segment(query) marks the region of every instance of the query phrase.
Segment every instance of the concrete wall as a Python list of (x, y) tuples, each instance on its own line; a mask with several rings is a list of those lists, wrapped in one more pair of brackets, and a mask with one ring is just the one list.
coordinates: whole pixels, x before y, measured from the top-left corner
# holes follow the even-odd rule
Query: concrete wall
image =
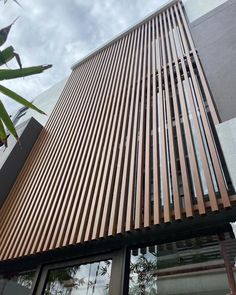
[(183, 4), (184, 4), (185, 10), (187, 14), (189, 21), (192, 22), (197, 19), (214, 9), (228, 0), (182, 0)]
[(236, 23), (235, 19), (236, 15), (236, 0), (228, 0), (228, 1), (219, 6), (190, 24), (193, 38), (197, 49), (211, 90), (222, 121), (225, 121), (230, 119), (236, 117)]
[(235, 189), (236, 189), (236, 118), (230, 120), (223, 123), (217, 125), (216, 128), (221, 145), (224, 155), (231, 179)]

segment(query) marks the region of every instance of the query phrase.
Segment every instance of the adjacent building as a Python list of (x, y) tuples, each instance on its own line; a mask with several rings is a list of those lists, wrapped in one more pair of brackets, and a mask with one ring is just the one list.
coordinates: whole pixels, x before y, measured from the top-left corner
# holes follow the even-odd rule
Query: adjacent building
[(49, 105), (56, 104), (46, 123), (41, 117), (33, 119), (29, 110), (21, 109), (14, 119), (22, 131), (22, 148), (13, 142), (10, 150), (6, 151), (0, 169), (1, 184), (0, 197), (0, 294), (56, 294), (165, 295), (179, 294), (206, 295), (236, 294), (235, 271), (236, 243), (234, 233), (234, 222), (236, 218), (236, 157), (235, 146), (236, 108), (235, 89), (236, 23), (235, 19), (236, 5), (235, 0), (199, 1), (183, 1), (173, 0), (147, 18), (74, 65), (70, 77), (46, 92)]

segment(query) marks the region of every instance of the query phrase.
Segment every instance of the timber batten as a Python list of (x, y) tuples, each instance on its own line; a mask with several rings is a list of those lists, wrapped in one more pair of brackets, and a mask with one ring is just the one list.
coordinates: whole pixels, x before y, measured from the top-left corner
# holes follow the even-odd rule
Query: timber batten
[(219, 121), (182, 8), (178, 1), (144, 23), (82, 63), (74, 69), (45, 128), (41, 133), (4, 205), (1, 209), (0, 232), (0, 259), (5, 260), (49, 250), (155, 225), (194, 216), (195, 213), (202, 215), (209, 211), (218, 211), (231, 206), (231, 199), (212, 130), (211, 118), (215, 125)]

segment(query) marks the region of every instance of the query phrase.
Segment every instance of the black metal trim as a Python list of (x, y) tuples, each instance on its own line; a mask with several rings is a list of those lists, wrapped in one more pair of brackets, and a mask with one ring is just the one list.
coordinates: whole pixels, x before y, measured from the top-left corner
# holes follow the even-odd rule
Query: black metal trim
[(236, 220), (236, 206), (234, 208), (222, 211), (219, 213), (210, 212), (205, 216), (199, 216), (183, 221), (174, 221), (170, 223), (134, 231), (127, 233), (85, 243), (61, 248), (11, 260), (0, 262), (0, 274), (11, 273), (13, 269), (15, 272), (26, 271), (30, 269), (35, 269), (39, 266), (57, 262), (62, 262), (68, 260), (76, 259), (101, 255), (109, 253), (113, 251), (120, 251), (121, 249), (144, 245), (150, 243), (161, 244), (208, 234), (216, 234), (221, 232), (230, 231), (231, 227), (229, 223)]
[(39, 283), (42, 271), (42, 267), (40, 264), (36, 270), (35, 276), (33, 282), (32, 287), (30, 291), (30, 295), (35, 295), (36, 290)]

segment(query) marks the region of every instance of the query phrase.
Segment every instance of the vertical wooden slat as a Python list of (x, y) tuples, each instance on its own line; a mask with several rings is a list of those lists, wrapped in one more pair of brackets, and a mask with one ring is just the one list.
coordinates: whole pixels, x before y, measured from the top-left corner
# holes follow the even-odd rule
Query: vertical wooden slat
[[(119, 64), (119, 71), (118, 75), (119, 79), (117, 80), (117, 84), (115, 83), (113, 83), (112, 92), (112, 96), (111, 96), (113, 100), (113, 95), (116, 95), (117, 93), (118, 86), (121, 84), (119, 84), (121, 81), (121, 76), (120, 74), (122, 69), (121, 66), (124, 60), (124, 52), (122, 52), (122, 56), (121, 61)], [(119, 107), (118, 108), (119, 103), (117, 101), (115, 115), (117, 118), (117, 114)], [(124, 49), (125, 48), (127, 49), (128, 47), (127, 38), (125, 41), (124, 47), (125, 45)], [(113, 129), (114, 130), (115, 126), (113, 125), (112, 127)], [(98, 211), (96, 214), (99, 214), (100, 215)], [(113, 133), (114, 136), (114, 131), (111, 133)], [(103, 190), (103, 187), (100, 189)], [(111, 144), (110, 142), (110, 146), (111, 148)], [(100, 209), (101, 211), (101, 206)], [(112, 123), (114, 124), (114, 122)], [(109, 152), (108, 153), (109, 155)], [(108, 162), (108, 159), (107, 160)], [(99, 197), (100, 199), (100, 196)]]
[(117, 171), (114, 186), (114, 190), (111, 207), (109, 227), (108, 228), (108, 235), (114, 235), (117, 230), (117, 219), (119, 212), (119, 207), (121, 190), (121, 186), (123, 171), (124, 155), (125, 153), (127, 138), (126, 139), (128, 121), (129, 117), (128, 118), (129, 113), (128, 113), (130, 105), (130, 88), (132, 79), (132, 75), (134, 62), (134, 53), (135, 43), (134, 32), (132, 35), (132, 40), (133, 44), (128, 58), (131, 62), (129, 69), (127, 67), (125, 80), (124, 85), (125, 90), (127, 87), (127, 92), (124, 90), (122, 99), (126, 99), (125, 108), (123, 119), (123, 123), (120, 142), (119, 147), (119, 154), (117, 164)]
[(135, 47), (135, 59), (133, 73), (133, 78), (130, 74), (130, 78), (127, 98), (128, 100), (131, 94), (131, 103), (129, 112), (127, 137), (126, 142), (125, 152), (124, 165), (122, 180), (120, 198), (119, 211), (118, 215), (117, 228), (117, 233), (122, 233), (125, 229), (125, 222), (126, 206), (128, 202), (127, 198), (129, 181), (129, 172), (130, 166), (131, 148), (132, 132), (134, 116), (135, 94), (135, 85), (137, 77), (138, 54), (140, 52), (138, 51), (140, 40), (140, 31), (135, 29), (135, 41), (134, 39)]
[[(52, 238), (51, 228), (52, 224), (55, 224), (55, 220), (57, 220), (58, 211), (61, 210), (62, 200), (63, 185), (67, 185), (60, 180), (67, 175), (69, 166), (70, 168), (70, 161), (64, 162), (67, 157), (66, 154), (73, 154), (72, 150), (76, 141), (76, 137), (80, 132), (82, 125), (73, 124), (73, 127), (71, 127), (71, 131), (72, 135), (70, 143), (66, 150), (62, 149), (63, 153), (59, 157), (57, 156), (60, 160), (56, 166), (57, 168), (53, 174), (55, 176), (49, 182), (47, 189), (45, 189), (44, 194), (47, 193), (50, 197), (46, 206), (40, 208), (40, 215), (37, 219), (35, 215), (35, 223), (32, 222), (31, 226), (32, 230), (30, 237), (31, 243), (25, 246), (27, 251), (31, 251), (33, 254), (38, 248), (38, 252), (41, 248), (41, 246), (44, 242), (45, 244), (46, 234), (48, 239)], [(86, 82), (82, 91), (79, 91), (79, 93), (83, 99), (83, 103), (81, 106), (82, 110), (80, 110), (81, 116), (85, 116), (88, 105), (85, 100), (83, 95), (86, 91), (86, 88), (89, 84)], [(89, 73), (90, 80), (92, 77), (92, 68)], [(33, 247), (28, 246), (33, 242)], [(73, 120), (74, 121), (76, 120), (76, 115)], [(87, 77), (88, 82), (89, 81), (89, 77)], [(63, 167), (63, 170), (60, 168)], [(44, 198), (44, 195), (41, 197)]]
[(122, 122), (121, 133), (119, 144), (119, 152), (116, 167), (116, 174), (114, 182), (114, 189), (112, 197), (111, 204), (110, 218), (108, 228), (108, 235), (114, 235), (116, 231), (117, 220), (118, 212), (119, 207), (118, 206), (120, 199), (120, 189), (122, 177), (123, 170), (124, 152), (126, 136), (127, 124), (128, 113), (130, 98), (130, 91), (126, 92), (127, 88), (130, 88), (130, 83), (132, 76), (132, 70), (134, 55), (134, 49), (133, 51), (134, 43), (133, 45), (134, 39), (134, 32), (131, 36), (131, 47), (128, 58), (131, 62), (131, 66), (126, 69), (125, 77), (123, 87), (124, 85), (124, 89), (122, 95), (122, 101), (125, 100), (124, 107), (123, 117), (120, 117)]
[(135, 228), (139, 228), (142, 226), (143, 218), (143, 187), (144, 181), (143, 177), (144, 171), (144, 127), (145, 111), (146, 81), (146, 70), (147, 62), (146, 64), (147, 52), (147, 24), (145, 24), (143, 29), (144, 39), (143, 56), (142, 73), (141, 96), (141, 104), (140, 117), (139, 128), (138, 143), (138, 147), (137, 180), (137, 189), (135, 201)]
[[(8, 215), (1, 219), (0, 222), (1, 229), (6, 229), (5, 226), (7, 222), (13, 211), (12, 210), (17, 207), (15, 206), (17, 202), (18, 207), (18, 209), (21, 205), (22, 204), (16, 201), (20, 201), (19, 198), (7, 198), (3, 205), (0, 209), (3, 213), (3, 211), (8, 212)], [(11, 191), (11, 194), (14, 194), (18, 184), (22, 183), (23, 179), (25, 180), (28, 178), (24, 178), (28, 170), (29, 165), (30, 161), (26, 161)], [(33, 159), (36, 154), (40, 151), (40, 147), (42, 147), (44, 142), (46, 138), (46, 133), (43, 129), (38, 139), (38, 141), (43, 138), (43, 140), (39, 142), (42, 144), (37, 145), (37, 148), (33, 149), (30, 154), (28, 158), (29, 159)], [(73, 80), (72, 77), (74, 73), (72, 73), (71, 78), (69, 79), (70, 83)], [(53, 118), (51, 118), (50, 122), (53, 122)], [(67, 88), (67, 85), (66, 85), (63, 91)]]
[(143, 42), (144, 38), (143, 29), (143, 25), (139, 30), (140, 42), (139, 59), (138, 68), (138, 72), (137, 85), (133, 84), (133, 87), (137, 86), (136, 87), (136, 97), (134, 116), (134, 123), (132, 140), (131, 151), (131, 164), (129, 182), (128, 194), (127, 196), (128, 200), (127, 204), (126, 225), (126, 231), (130, 231), (133, 227), (133, 216), (135, 200), (135, 181), (136, 159), (137, 145), (138, 127), (139, 105), (140, 92), (141, 80), (142, 60), (143, 58)]
[[(104, 149), (104, 157), (106, 157), (105, 162), (105, 166), (103, 169), (102, 181), (101, 186), (99, 193), (98, 199), (98, 203), (93, 227), (92, 236), (93, 239), (97, 238), (99, 234), (100, 227), (102, 215), (103, 210), (102, 209), (105, 201), (104, 199), (109, 171), (110, 155), (111, 157), (112, 148), (111, 144), (112, 138), (112, 134), (114, 135), (113, 129), (115, 128), (113, 119), (116, 115), (116, 113), (119, 107), (119, 101), (114, 99), (113, 98), (114, 103), (113, 104), (113, 108), (112, 115), (110, 118), (108, 130), (109, 130), (109, 141), (107, 136), (107, 142), (105, 143), (106, 149)], [(114, 95), (119, 84), (117, 78), (121, 76), (120, 75), (122, 68), (123, 63), (122, 62), (124, 58), (124, 44), (122, 44), (122, 46), (119, 51), (118, 62), (116, 69), (115, 77), (114, 81), (117, 81), (117, 83), (112, 82), (111, 96), (110, 94), (111, 99)], [(91, 227), (90, 224), (89, 227)]]
[(111, 169), (109, 175), (108, 185), (106, 194), (104, 206), (104, 210), (105, 214), (103, 214), (102, 219), (100, 231), (100, 235), (104, 236), (107, 232), (108, 228), (107, 229), (108, 217), (108, 213), (110, 210), (112, 192), (113, 192), (114, 179), (116, 168), (117, 157), (118, 143), (120, 135), (121, 119), (121, 115), (123, 110), (124, 104), (124, 100), (121, 101), (122, 87), (122, 85), (124, 81), (126, 68), (127, 66), (128, 52), (129, 54), (130, 40), (131, 36), (129, 34), (127, 42), (127, 48), (128, 50), (125, 50), (123, 65), (122, 71), (121, 74), (120, 79), (117, 84), (117, 86), (115, 90), (114, 99), (116, 99), (120, 101), (120, 109), (117, 108), (115, 116), (115, 120), (113, 121), (112, 136), (113, 140), (110, 143), (110, 152), (112, 149), (112, 143), (114, 144), (113, 149), (111, 164)]
[(151, 168), (150, 164), (151, 150), (150, 144), (151, 130), (151, 20), (150, 22), (149, 20), (147, 29), (148, 31), (148, 36), (146, 44), (147, 44), (147, 83), (146, 104), (145, 137), (145, 152), (144, 171), (145, 175), (144, 190), (144, 225), (145, 227), (149, 227), (151, 223), (151, 210), (150, 187), (150, 182)]
[[(170, 74), (170, 78), (172, 93), (174, 112), (176, 128), (177, 139), (179, 155), (180, 164), (184, 195), (184, 200), (186, 211), (186, 216), (193, 216), (193, 209), (191, 197), (190, 185), (189, 176), (187, 172), (187, 166), (185, 156), (184, 147), (181, 130), (181, 126), (179, 110), (177, 101), (176, 86), (176, 80), (175, 82), (173, 63), (169, 61)], [(175, 65), (178, 63), (177, 56), (174, 43), (171, 22), (170, 17), (169, 10), (167, 10), (167, 16), (169, 28), (168, 29), (170, 33), (170, 43), (168, 37), (167, 42), (167, 50), (170, 61), (171, 57), (170, 51), (172, 51), (174, 61)], [(177, 66), (176, 68), (178, 80), (180, 80), (180, 74)], [(205, 210), (202, 211), (205, 213)], [(171, 43), (171, 48), (170, 46)]]
[[(66, 211), (60, 212), (60, 216), (63, 216), (63, 221), (59, 228), (59, 223), (57, 223), (56, 230), (51, 227), (49, 231), (53, 231), (53, 235), (51, 239), (49, 234), (47, 234), (47, 239), (44, 246), (45, 247), (50, 244), (49, 249), (57, 245), (61, 245), (61, 240), (64, 236), (66, 231), (65, 225), (68, 221), (68, 216), (71, 209), (72, 204), (75, 204), (78, 200), (75, 195), (75, 190), (77, 189), (78, 179), (80, 179), (81, 173), (81, 167), (84, 163), (85, 157), (87, 154), (86, 149), (90, 141), (89, 142), (91, 131), (93, 129), (94, 123), (93, 119), (98, 113), (99, 107), (98, 100), (94, 99), (96, 98), (95, 92), (99, 91), (100, 83), (95, 83), (96, 87), (91, 94), (88, 88), (84, 94), (87, 102), (90, 100), (86, 97), (93, 96), (93, 104), (89, 106), (86, 112), (86, 117), (82, 121), (81, 125), (82, 129), (78, 133), (76, 143), (76, 149), (73, 154), (75, 158), (72, 173), (68, 175), (69, 182), (68, 187), (64, 184), (64, 190), (62, 191), (62, 195), (68, 203), (64, 204)], [(105, 61), (100, 58), (98, 63), (101, 63), (101, 68), (99, 72), (100, 76), (99, 78), (95, 76), (95, 80), (100, 81), (101, 77), (103, 78), (104, 68), (102, 65), (106, 66), (107, 55), (107, 51), (103, 57)]]
[[(23, 198), (24, 204), (25, 205), (19, 206), (19, 209), (22, 209), (21, 213), (17, 213), (16, 216), (17, 216), (17, 220), (16, 222), (11, 225), (13, 225), (15, 229), (11, 229), (11, 234), (15, 234), (14, 235), (18, 232), (17, 229), (18, 228), (22, 229), (25, 227), (19, 226), (23, 223), (21, 222), (26, 222), (30, 221), (25, 217), (25, 214), (31, 214), (31, 210), (27, 209), (27, 206), (32, 206), (33, 202), (32, 203), (32, 198), (36, 199), (35, 198), (35, 195), (31, 194), (30, 194), (28, 198), (27, 190), (37, 188), (39, 189), (41, 187), (33, 186), (28, 186), (24, 188), (24, 186), (20, 186), (20, 192), (18, 192), (18, 196), (25, 188), (24, 200)], [(12, 237), (7, 234), (5, 234), (4, 237), (8, 238), (8, 239), (11, 244), (14, 242), (15, 242), (15, 238)], [(11, 248), (4, 240), (4, 247), (10, 251), (12, 250), (12, 246)], [(36, 172), (40, 172), (42, 174), (44, 170), (45, 169), (41, 169), (41, 171), (37, 165), (36, 168)], [(18, 233), (18, 239), (21, 238), (22, 238), (21, 234)], [(40, 179), (36, 177), (32, 179), (36, 181)], [(44, 161), (41, 165), (45, 165)], [(18, 243), (15, 243), (15, 245), (18, 245)], [(28, 225), (31, 223), (27, 223)], [(13, 217), (13, 216), (14, 215), (10, 216)], [(33, 216), (31, 215), (30, 215), (28, 216)]]
[[(101, 153), (104, 146), (103, 138), (105, 133), (105, 129), (107, 132), (107, 126), (104, 122), (104, 118), (107, 113), (110, 114), (110, 110), (106, 108), (109, 100), (107, 99), (104, 106), (103, 106), (101, 118), (99, 124), (99, 128), (97, 132), (95, 144), (96, 148), (92, 150), (96, 151), (96, 154), (94, 151), (94, 157), (96, 157), (96, 160), (94, 161), (94, 165), (91, 165), (91, 177), (89, 177), (88, 182), (89, 186), (83, 211), (83, 215), (82, 215), (78, 234), (77, 241), (79, 242), (83, 241), (86, 230), (87, 219), (89, 214), (91, 215), (91, 213), (90, 209), (92, 200), (93, 198), (95, 201), (96, 196), (94, 194), (94, 185), (97, 178), (98, 169), (101, 164)], [(101, 90), (101, 99), (106, 91)], [(110, 81), (107, 79), (105, 87), (109, 86), (107, 82)], [(111, 70), (113, 66), (109, 67), (109, 71), (111, 71)], [(110, 77), (110, 72), (109, 72), (107, 77)]]
[[(164, 96), (162, 69), (162, 65), (165, 69), (167, 67), (166, 60), (164, 60), (164, 56), (165, 48), (163, 32), (163, 25), (162, 14), (160, 14), (158, 18), (158, 24), (157, 30), (160, 39), (161, 55), (159, 54), (158, 62), (159, 76), (158, 74), (159, 79), (158, 82), (159, 88), (160, 112), (159, 117), (160, 115), (160, 119), (161, 149), (161, 162), (162, 184), (163, 197), (164, 215), (164, 221), (169, 223), (171, 219), (170, 214), (170, 202), (169, 189), (168, 178), (169, 180), (168, 173), (167, 153), (166, 140), (166, 131), (165, 108), (164, 103), (165, 105), (165, 99), (166, 93)], [(162, 55), (162, 59), (161, 58)]]
[[(122, 86), (124, 82), (125, 76), (127, 69), (128, 56), (131, 51), (127, 50), (125, 53), (125, 57), (122, 70), (120, 83), (117, 87), (115, 93), (115, 99), (119, 100), (120, 108), (116, 110), (115, 119), (113, 123), (112, 134), (112, 140), (110, 143), (109, 151), (111, 152), (110, 172), (108, 173), (107, 188), (105, 194), (105, 199), (101, 224), (99, 236), (106, 236), (108, 231), (108, 227), (109, 221), (108, 217), (111, 209), (112, 199), (114, 186), (115, 176), (117, 168), (117, 162), (119, 146), (121, 131), (122, 122), (121, 117), (122, 119), (125, 104), (124, 97), (121, 100), (123, 88)], [(130, 35), (129, 37), (128, 44), (129, 49), (130, 43)]]
[[(186, 141), (188, 145), (189, 154), (189, 158), (192, 168), (194, 185), (198, 204), (198, 208), (200, 213), (205, 213), (205, 207), (203, 197), (203, 193), (201, 183), (200, 176), (197, 163), (196, 155), (193, 143), (193, 141), (187, 109), (184, 93), (182, 82), (179, 62), (177, 58), (177, 54), (175, 48), (173, 52), (174, 53), (174, 57), (176, 69), (177, 78), (178, 84), (177, 82), (179, 96), (182, 112), (184, 125), (184, 129), (186, 137)], [(175, 17), (174, 16), (173, 11), (171, 6), (170, 11), (171, 15), (171, 19), (173, 23), (174, 28), (176, 29)], [(185, 199), (185, 203), (187, 200), (186, 206), (192, 207), (192, 202), (187, 199)], [(184, 63), (183, 57), (182, 55), (181, 64)], [(181, 157), (185, 157), (185, 153), (179, 156)], [(184, 168), (184, 163), (182, 161), (182, 165), (181, 170), (183, 166)], [(187, 194), (186, 197), (188, 196)]]
[[(182, 67), (184, 76), (186, 84), (187, 91), (186, 95), (188, 95), (191, 108), (191, 112), (193, 121), (193, 127), (196, 133), (201, 157), (204, 170), (204, 174), (206, 179), (208, 191), (208, 193), (211, 205), (213, 211), (218, 210), (218, 206), (217, 202), (214, 188), (211, 174), (206, 155), (206, 150), (205, 152), (202, 136), (200, 129), (196, 111), (195, 109), (193, 96), (188, 78), (186, 65), (184, 61), (183, 55), (181, 53)], [(174, 6), (175, 12), (177, 16), (178, 27), (179, 27), (181, 33), (181, 37), (184, 45), (185, 51), (186, 53), (188, 50), (186, 40), (185, 41), (182, 25), (177, 12), (176, 7), (177, 6)], [(191, 72), (191, 77), (193, 80), (193, 77)]]
[(70, 239), (70, 243), (75, 243), (80, 236), (78, 236), (80, 229), (81, 220), (83, 213), (84, 207), (86, 203), (87, 193), (89, 189), (90, 179), (92, 176), (92, 167), (94, 166), (96, 158), (96, 154), (98, 146), (98, 137), (100, 125), (102, 119), (102, 115), (105, 101), (103, 95), (104, 88), (108, 77), (107, 73), (107, 67), (105, 67), (103, 71), (104, 73), (104, 78), (101, 83), (100, 87), (103, 87), (97, 93), (95, 99), (102, 102), (99, 105), (99, 111), (97, 115), (93, 120), (95, 125), (90, 128), (91, 136), (88, 142), (89, 146), (84, 150), (88, 152), (84, 154), (86, 157), (85, 164), (81, 167), (83, 168), (78, 190), (76, 192), (76, 196), (75, 198), (77, 202), (74, 205), (73, 210), (76, 210), (73, 215), (76, 221), (73, 225)]
[[(27, 177), (25, 177), (29, 172), (31, 169), (32, 159), (35, 159), (35, 157), (41, 150), (41, 149), (45, 143), (45, 141), (47, 142), (48, 137), (46, 131), (42, 130), (37, 142), (36, 148), (33, 149), (28, 158), (29, 159), (25, 164), (11, 191), (11, 193), (14, 197), (12, 198), (8, 198), (1, 209), (2, 213), (4, 211), (7, 213), (4, 218), (3, 217), (0, 221), (1, 227), (1, 232), (4, 236), (6, 235), (2, 232), (7, 230), (6, 223), (10, 220), (8, 219), (14, 215), (18, 215), (17, 211), (13, 210), (18, 209), (20, 210), (22, 206), (22, 199), (15, 197), (16, 196), (16, 191), (18, 187), (18, 184), (21, 184), (22, 189), (23, 188), (26, 181), (27, 181)], [(69, 90), (69, 86), (67, 85), (71, 85), (74, 76), (73, 73), (70, 78), (65, 88), (68, 92)], [(36, 166), (40, 161), (40, 157), (37, 157), (36, 161), (34, 162)], [(53, 122), (54, 117), (52, 116), (50, 120), (49, 121)], [(58, 111), (59, 113), (59, 108)]]
[[(71, 227), (73, 226), (78, 205), (79, 205), (79, 200), (80, 198), (78, 194), (81, 190), (84, 182), (83, 181), (87, 168), (84, 171), (84, 167), (88, 167), (87, 166), (89, 162), (89, 158), (87, 156), (87, 161), (86, 159), (88, 146), (90, 146), (90, 151), (92, 151), (92, 146), (90, 142), (90, 133), (92, 132), (93, 128), (94, 127), (90, 128), (89, 127), (90, 131), (89, 136), (84, 139), (85, 140), (86, 140), (83, 146), (82, 150), (84, 150), (84, 152), (80, 161), (78, 160), (77, 165), (79, 165), (77, 173), (73, 182), (71, 183), (74, 183), (72, 188), (71, 195), (72, 196), (74, 196), (73, 199), (70, 199), (71, 201), (69, 209), (67, 212), (66, 218), (67, 222), (63, 222), (63, 231), (65, 232), (64, 237), (61, 233), (57, 244), (58, 245), (62, 244), (63, 245), (68, 243), (68, 239), (72, 236), (71, 231)], [(81, 152), (81, 147), (79, 149)], [(87, 162), (84, 161), (86, 160)], [(74, 185), (77, 184), (79, 185)]]
[[(159, 168), (158, 153), (158, 120), (157, 97), (157, 78), (156, 80), (157, 71), (156, 62), (157, 58), (156, 53), (157, 53), (156, 44), (157, 33), (156, 32), (156, 19), (155, 17), (152, 21), (152, 85), (153, 107), (153, 207), (154, 207), (153, 211), (154, 217), (153, 215), (153, 220), (154, 224), (159, 224), (160, 222), (160, 206), (159, 183), (159, 171), (158, 166)], [(158, 76), (159, 74), (161, 72), (158, 72)]]
[[(172, 62), (171, 58), (169, 45), (168, 40), (169, 39), (166, 22), (166, 16), (163, 11), (163, 13), (164, 33), (162, 32), (165, 36), (164, 41), (165, 39), (165, 46), (167, 50), (168, 54), (168, 70), (167, 67), (167, 58), (165, 50), (163, 50), (163, 62), (165, 66), (164, 67), (164, 80), (166, 104), (167, 120), (167, 127), (169, 139), (169, 152), (170, 156), (169, 160), (171, 169), (171, 177), (173, 193), (174, 203), (174, 207), (175, 219), (181, 219), (180, 199), (178, 187), (177, 171), (176, 166), (176, 158), (174, 146), (173, 125), (173, 120), (172, 120), (170, 96), (169, 87), (169, 81), (168, 76), (171, 65), (172, 67)], [(163, 29), (162, 27), (161, 30)]]
[[(59, 220), (58, 222), (60, 225), (60, 220), (58, 217), (59, 213), (62, 209), (63, 203), (65, 201), (65, 197), (64, 193), (66, 189), (69, 189), (68, 182), (68, 175), (70, 175), (71, 163), (75, 162), (72, 156), (71, 161), (67, 161), (64, 165), (63, 173), (58, 175), (56, 179), (55, 184), (52, 183), (49, 193), (52, 197), (48, 206), (50, 209), (46, 215), (46, 219), (43, 223), (45, 226), (43, 227), (41, 222), (36, 232), (36, 237), (32, 239), (34, 240), (34, 245), (32, 249), (31, 247), (31, 252), (40, 251), (43, 244), (48, 245), (48, 240), (52, 241), (56, 232), (55, 228), (53, 228), (53, 224), (55, 226), (56, 222), (54, 221)], [(70, 131), (73, 133), (71, 143), (68, 147), (67, 152), (74, 156), (75, 154), (74, 150), (78, 143), (79, 134), (83, 134), (86, 123), (86, 119), (87, 109), (91, 108), (94, 103), (92, 99), (89, 104), (85, 98), (84, 103), (82, 111), (80, 111), (83, 124), (78, 125), (74, 124)], [(89, 84), (85, 83), (86, 86), (80, 94), (83, 98), (88, 91), (86, 90)], [(93, 74), (91, 69), (90, 74), (91, 79)], [(65, 179), (62, 183), (61, 179)], [(95, 77), (92, 79), (96, 79), (96, 75)], [(96, 86), (96, 83), (93, 85)], [(61, 157), (63, 158), (63, 154)], [(43, 219), (43, 217), (39, 219)]]
[(198, 57), (197, 54), (195, 47), (193, 43), (193, 40), (191, 36), (189, 28), (186, 21), (186, 16), (185, 18), (183, 11), (182, 6), (179, 2), (178, 5), (182, 18), (186, 31), (188, 37), (188, 41), (190, 44), (190, 48), (193, 53), (194, 58), (198, 69), (200, 78), (203, 85), (203, 87), (206, 97), (208, 105), (210, 109), (211, 114), (214, 122), (214, 124), (216, 124), (220, 123), (219, 114), (218, 116), (217, 110), (211, 97), (209, 89), (207, 85), (206, 79), (204, 75), (203, 70)]
[[(197, 83), (189, 53), (187, 55), (187, 59), (196, 93), (196, 95), (199, 105), (201, 116), (203, 123), (204, 129), (208, 143), (213, 165), (215, 170), (219, 188), (223, 202), (224, 207), (231, 207), (228, 194), (226, 186), (223, 175), (222, 169), (219, 162), (219, 157), (217, 153), (216, 146), (214, 142), (213, 135), (211, 131), (206, 113), (201, 96), (200, 90)], [(182, 8), (179, 4), (179, 7), (182, 18), (181, 21), (176, 6), (175, 9), (179, 22), (183, 22), (186, 33), (187, 32), (190, 45), (190, 49), (194, 52), (194, 56), (197, 61), (196, 62), (199, 73), (203, 72), (202, 71), (199, 64), (199, 61), (194, 48), (192, 39), (187, 26), (185, 18), (183, 14)], [(213, 100), (209, 96), (209, 91), (205, 84), (205, 79), (202, 73), (201, 79), (207, 100), (209, 100), (209, 107), (214, 121), (217, 122), (216, 116), (216, 112), (213, 111)], [(186, 36), (184, 35), (182, 25), (180, 25), (181, 30), (184, 41), (185, 47), (187, 43)]]
[[(99, 165), (99, 169), (95, 187), (93, 195), (91, 207), (86, 228), (85, 237), (85, 241), (89, 240), (91, 237), (94, 224), (94, 221), (101, 207), (102, 198), (101, 200), (99, 197), (99, 191), (102, 184), (103, 176), (103, 170), (106, 162), (106, 158), (109, 140), (110, 138), (110, 134), (112, 123), (112, 118), (113, 118), (117, 101), (111, 99), (111, 94), (112, 86), (114, 85), (115, 75), (117, 75), (118, 69), (118, 63), (119, 57), (114, 61), (116, 61), (115, 65), (113, 67), (112, 76), (110, 80), (109, 87), (109, 88), (106, 95), (107, 95), (106, 99), (109, 99), (110, 109), (110, 110), (106, 112), (106, 123), (104, 124), (103, 131), (103, 135), (105, 138), (103, 142), (101, 159)], [(119, 46), (118, 50), (119, 56), (121, 53), (120, 46)]]
[[(48, 193), (49, 185), (53, 184), (52, 178), (56, 179), (56, 177), (59, 171), (60, 164), (54, 165), (52, 165), (53, 161), (52, 162), (53, 157), (59, 160), (59, 162), (66, 157), (58, 157), (57, 155), (59, 154), (60, 150), (57, 149), (57, 152), (53, 155), (52, 156), (50, 160), (47, 164), (51, 163), (52, 167), (52, 172), (47, 183), (44, 182), (44, 184), (42, 187), (39, 185), (35, 187), (38, 188), (43, 188), (43, 193), (41, 197), (42, 198), (35, 199), (35, 205), (32, 201), (31, 206), (32, 207), (28, 210), (28, 214), (31, 213), (31, 218), (29, 223), (28, 223), (30, 226), (26, 232), (28, 236), (22, 235), (18, 235), (21, 236), (21, 241), (14, 244), (16, 245), (20, 248), (22, 252), (21, 255), (24, 251), (25, 247), (31, 245), (31, 241), (32, 242), (34, 237), (34, 233), (36, 233), (38, 228), (36, 224), (44, 224), (41, 219), (42, 214), (44, 214), (44, 218), (48, 217), (47, 212), (50, 208), (50, 200), (52, 200), (51, 196), (50, 191), (45, 200), (44, 196), (47, 191)], [(27, 217), (25, 218), (24, 219), (24, 223), (30, 219)], [(20, 227), (22, 230), (25, 226), (24, 225)], [(28, 238), (30, 238), (30, 242), (26, 243), (27, 240), (28, 242)], [(65, 150), (61, 148), (61, 151), (65, 152)], [(37, 195), (37, 189), (35, 193), (33, 194)], [(41, 175), (41, 182), (43, 178)], [(33, 211), (30, 209), (33, 208)], [(45, 212), (45, 208), (47, 209)], [(13, 247), (12, 252), (14, 249)]]
[[(82, 155), (79, 151), (85, 142), (84, 140), (85, 138), (88, 144), (90, 141), (89, 133), (89, 129), (93, 129), (94, 123), (91, 119), (96, 116), (99, 108), (95, 105), (99, 103), (99, 99), (96, 99), (96, 97), (94, 94), (94, 102), (96, 102), (93, 107), (93, 108), (88, 110), (87, 112), (89, 120), (88, 122), (84, 121), (84, 132), (78, 132), (77, 138), (80, 138), (76, 140), (77, 144), (75, 146), (75, 151), (73, 151), (74, 159), (74, 166), (69, 165), (71, 169), (74, 168), (74, 173), (71, 171), (68, 175), (67, 180), (71, 180), (68, 186), (65, 184), (62, 192), (61, 193), (61, 197), (63, 201), (63, 205), (62, 209), (58, 213), (60, 217), (58, 219), (62, 222), (63, 220), (68, 220), (68, 212), (71, 208), (72, 200), (76, 200), (75, 194), (70, 193), (74, 182), (75, 182), (75, 170), (79, 174), (78, 168), (79, 164), (82, 159)], [(65, 232), (65, 221), (64, 221), (62, 225), (60, 222), (57, 223), (56, 228), (51, 227), (49, 233), (47, 233), (47, 239), (45, 244), (47, 245), (49, 242), (49, 247), (50, 249), (56, 246), (56, 247), (60, 246), (62, 236)], [(95, 89), (95, 93), (99, 92), (99, 88)], [(53, 219), (57, 219), (56, 215), (55, 213)], [(93, 95), (88, 92), (87, 94), (88, 96)], [(114, 53), (111, 53), (111, 59), (112, 57)], [(53, 225), (56, 222), (52, 222)], [(101, 76), (105, 79), (103, 75)], [(52, 235), (52, 238), (49, 237)], [(108, 60), (107, 62), (104, 64), (107, 64)], [(101, 71), (102, 73), (102, 68)]]

